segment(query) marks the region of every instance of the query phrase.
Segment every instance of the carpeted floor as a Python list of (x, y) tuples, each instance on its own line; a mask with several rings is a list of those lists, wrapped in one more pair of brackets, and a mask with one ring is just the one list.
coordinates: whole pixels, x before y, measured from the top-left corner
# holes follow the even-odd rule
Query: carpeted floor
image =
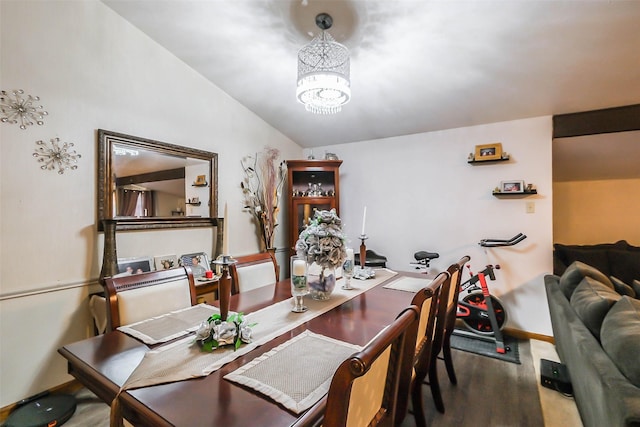
[(531, 340), (531, 351), (538, 380), (538, 390), (543, 413), (545, 426), (552, 427), (558, 426), (567, 427), (582, 427), (583, 425), (574, 400), (573, 398), (567, 397), (556, 391), (544, 387), (540, 385), (540, 359), (545, 359), (555, 361), (559, 361), (558, 355), (553, 344), (543, 341)]

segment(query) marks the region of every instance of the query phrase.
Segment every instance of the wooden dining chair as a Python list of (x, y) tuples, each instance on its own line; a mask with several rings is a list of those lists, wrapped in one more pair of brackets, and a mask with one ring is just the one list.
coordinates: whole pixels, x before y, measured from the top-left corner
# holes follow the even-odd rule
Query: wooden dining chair
[(274, 255), (269, 252), (264, 252), (260, 253), (248, 255), (235, 258), (236, 262), (230, 266), (231, 284), (231, 290), (232, 294), (236, 294), (240, 292), (244, 292), (275, 283), (279, 281), (279, 269)]
[(191, 306), (196, 304), (196, 292), (193, 274), (188, 266), (171, 269), (116, 277), (108, 277), (104, 279), (103, 285), (107, 301), (107, 318), (108, 330), (113, 330), (122, 325), (126, 325)]
[(454, 330), (457, 316), (458, 302), (460, 290), (460, 285), (464, 268), (465, 265), (470, 261), (470, 257), (467, 255), (460, 259), (457, 263), (452, 264), (447, 270), (451, 276), (450, 298), (449, 299), (445, 324), (445, 330), (442, 348), (442, 355), (440, 358), (444, 361), (449, 379), (452, 384), (457, 384), (457, 380), (451, 354), (451, 336)]
[(304, 427), (321, 425), (327, 427), (394, 426), (398, 416), (396, 412), (402, 406), (397, 403), (408, 399), (412, 365), (415, 347), (415, 342), (420, 315), (418, 307), (412, 305), (401, 312), (394, 322), (382, 331), (361, 350), (344, 361), (336, 370), (326, 397), (304, 414), (293, 426)]
[(450, 293), (454, 291), (451, 286), (451, 276), (447, 270), (447, 279), (442, 285), (438, 298), (437, 308), (431, 353), (428, 363), (428, 380), (423, 376), (423, 382), (429, 385), (434, 403), (439, 412), (444, 413), (444, 406), (439, 385), (437, 370), (437, 357), (441, 352), (444, 340), (446, 330), (447, 312), (451, 296)]
[[(413, 297), (412, 304), (421, 307), (419, 324), (416, 341), (412, 380), (410, 387), (413, 413), (417, 426), (422, 427), (426, 426), (426, 422), (423, 404), (422, 386), (425, 379), (430, 373), (432, 361), (436, 356), (437, 339), (440, 333), (438, 327), (438, 316), (443, 317), (445, 304), (450, 282), (450, 273), (446, 271), (438, 274), (432, 282)], [(441, 327), (444, 322), (440, 322)]]

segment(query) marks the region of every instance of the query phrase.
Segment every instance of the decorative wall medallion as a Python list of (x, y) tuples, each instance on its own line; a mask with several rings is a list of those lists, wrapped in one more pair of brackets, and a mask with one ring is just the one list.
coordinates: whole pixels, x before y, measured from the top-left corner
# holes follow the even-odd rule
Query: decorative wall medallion
[(66, 169), (77, 170), (77, 159), (81, 158), (81, 154), (77, 154), (75, 150), (70, 150), (75, 144), (65, 142), (60, 146), (60, 139), (56, 137), (51, 139), (51, 147), (46, 143), (41, 140), (35, 142), (38, 146), (33, 154), (34, 157), (38, 158), (38, 162), (44, 163), (39, 167), (44, 170), (52, 170), (58, 167), (58, 174), (63, 174)]
[(10, 94), (3, 90), (0, 97), (0, 110), (4, 116), (0, 118), (2, 123), (17, 124), (20, 120), (20, 128), (24, 130), (29, 126), (35, 124), (40, 125), (44, 124), (43, 120), (44, 116), (48, 115), (48, 111), (42, 111), (43, 105), (36, 106), (32, 105), (34, 101), (39, 101), (40, 97), (28, 95), (24, 97), (24, 91), (21, 89), (14, 91)]

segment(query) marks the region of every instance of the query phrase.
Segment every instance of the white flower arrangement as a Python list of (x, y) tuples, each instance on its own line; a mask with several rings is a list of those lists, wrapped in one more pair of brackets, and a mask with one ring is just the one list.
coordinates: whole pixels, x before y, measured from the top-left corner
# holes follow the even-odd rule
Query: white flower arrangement
[(247, 324), (242, 313), (230, 314), (225, 322), (222, 320), (220, 314), (214, 314), (206, 320), (202, 322), (196, 332), (196, 341), (201, 347), (202, 351), (206, 351), (211, 352), (220, 346), (229, 345), (234, 345), (234, 350), (238, 349), (242, 343), (250, 343), (252, 338), (252, 327), (256, 324)]
[(325, 268), (336, 268), (342, 265), (346, 257), (345, 236), (342, 230), (341, 220), (336, 213), (335, 209), (329, 210), (317, 210), (307, 226), (300, 234), (296, 246), (296, 250), (299, 256), (305, 258), (309, 264), (315, 263)]

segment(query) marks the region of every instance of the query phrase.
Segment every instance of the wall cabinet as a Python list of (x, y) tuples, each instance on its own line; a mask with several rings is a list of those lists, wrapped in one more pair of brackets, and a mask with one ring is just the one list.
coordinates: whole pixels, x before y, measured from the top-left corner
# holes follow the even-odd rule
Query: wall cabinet
[(295, 244), (300, 233), (308, 223), (315, 210), (327, 210), (335, 208), (339, 216), (339, 168), (342, 162), (341, 160), (287, 160), (288, 179), (287, 181), (289, 204), (288, 220), (289, 246), (292, 255), (295, 251)]

